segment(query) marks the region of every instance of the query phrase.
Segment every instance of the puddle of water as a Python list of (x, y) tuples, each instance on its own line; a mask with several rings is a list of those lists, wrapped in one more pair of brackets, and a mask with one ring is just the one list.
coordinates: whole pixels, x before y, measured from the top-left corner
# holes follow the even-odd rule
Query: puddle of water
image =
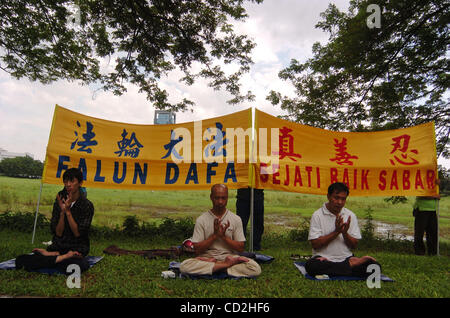
[(274, 222), (268, 222), (271, 224), (279, 226), (283, 226), (284, 228), (289, 230), (298, 228), (295, 226), (287, 225), (286, 222), (280, 221), (276, 221)]
[(374, 232), (377, 237), (386, 238), (406, 240), (410, 241), (414, 241), (414, 237), (410, 235), (405, 235), (404, 233), (408, 231), (408, 227), (400, 224), (391, 224), (385, 223), (378, 221), (373, 221), (375, 228)]
[[(400, 224), (391, 224), (378, 221), (372, 221), (374, 226), (374, 233), (376, 237), (383, 238), (388, 238), (392, 239), (403, 240), (414, 241), (414, 237), (411, 235), (405, 235), (408, 231), (408, 227), (404, 225)], [(267, 224), (272, 224), (277, 226), (281, 226), (289, 230), (294, 229), (298, 226), (294, 226), (291, 224), (295, 224), (299, 225), (294, 221), (293, 223), (293, 218), (288, 216), (279, 215), (275, 218), (267, 218), (266, 221)], [(361, 220), (359, 223), (360, 229), (362, 229), (364, 225), (365, 220)]]

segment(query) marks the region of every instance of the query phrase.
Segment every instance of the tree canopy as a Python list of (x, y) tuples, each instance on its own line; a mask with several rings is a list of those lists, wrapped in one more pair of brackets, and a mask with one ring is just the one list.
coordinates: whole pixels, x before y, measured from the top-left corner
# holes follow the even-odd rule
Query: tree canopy
[[(136, 84), (157, 109), (187, 110), (195, 103), (187, 99), (174, 103), (169, 102), (167, 91), (161, 88), (159, 81), (172, 70), (179, 69), (183, 75), (180, 80), (190, 86), (199, 78), (205, 78), (214, 89), (224, 89), (232, 94), (231, 104), (255, 97), (250, 92), (242, 93), (239, 81), (242, 74), (248, 71), (252, 62), (249, 54), (255, 44), (244, 35), (236, 35), (228, 19), (244, 20), (247, 16), (242, 4), (247, 1), (260, 3), (264, 0), (55, 0), (9, 0), (0, 2), (0, 68), (19, 79), (24, 77), (47, 84), (60, 79), (77, 80), (86, 85), (91, 84), (119, 95), (126, 91), (126, 83)], [(223, 65), (234, 63), (240, 67), (232, 74), (225, 73)], [(109, 67), (101, 68), (104, 59), (109, 62)]]
[(15, 177), (41, 177), (43, 170), (43, 163), (40, 161), (27, 156), (24, 157), (6, 158), (0, 161), (0, 172), (4, 173), (6, 176)]
[[(303, 63), (293, 59), (289, 66), (279, 73), (279, 77), (293, 84), (296, 93), (295, 97), (282, 96), (279, 92), (271, 91), (267, 99), (288, 112), (287, 119), (313, 126), (337, 130), (359, 131), (392, 129), (411, 126), (431, 121), (435, 122), (438, 153), (448, 158), (449, 154), (447, 145), (450, 131), (450, 115), (448, 90), (450, 81), (448, 51), (450, 40), (449, 34), (450, 0), (352, 0), (347, 13), (341, 11), (332, 3), (321, 15), (322, 20), (315, 25), (329, 34), (329, 39), (326, 44), (314, 43), (312, 50), (314, 56)], [(381, 10), (380, 27), (369, 27), (368, 20), (373, 12), (367, 9), (370, 4), (376, 4)]]

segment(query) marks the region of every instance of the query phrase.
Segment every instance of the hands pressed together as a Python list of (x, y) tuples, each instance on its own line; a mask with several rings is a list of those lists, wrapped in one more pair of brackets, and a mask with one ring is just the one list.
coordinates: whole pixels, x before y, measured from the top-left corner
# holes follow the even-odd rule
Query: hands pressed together
[(346, 234), (349, 228), (351, 220), (351, 216), (349, 214), (347, 221), (348, 222), (344, 222), (342, 215), (339, 214), (336, 218), (335, 225), (335, 231), (338, 233)]
[(70, 208), (72, 203), (76, 201), (76, 198), (74, 198), (72, 193), (69, 191), (67, 196), (65, 199), (58, 194), (56, 198), (61, 211), (60, 212), (60, 216), (59, 221), (56, 228), (56, 233), (58, 236), (62, 236), (64, 229), (64, 215), (65, 215), (69, 223), (70, 228), (76, 238), (80, 236), (80, 234), (78, 229), (78, 225), (74, 219), (71, 212)]
[(225, 234), (230, 225), (230, 224), (229, 220), (228, 222), (224, 224), (217, 218), (214, 221), (214, 234), (219, 238), (225, 238)]
[(69, 209), (73, 201), (74, 201), (72, 197), (72, 193), (69, 192), (67, 197), (65, 198), (61, 197), (58, 193), (57, 198), (58, 204), (61, 210), (61, 213), (66, 213), (64, 214), (70, 213), (70, 209)]
[(231, 233), (228, 233), (228, 236), (226, 235), (231, 225), (229, 220), (226, 222), (221, 222), (219, 218), (215, 218), (213, 225), (213, 233), (209, 237), (204, 240), (200, 242), (194, 243), (194, 249), (197, 255), (200, 255), (210, 248), (211, 245), (218, 240), (222, 241), (228, 246), (230, 250), (238, 252), (244, 252), (245, 242), (239, 241), (234, 240)]

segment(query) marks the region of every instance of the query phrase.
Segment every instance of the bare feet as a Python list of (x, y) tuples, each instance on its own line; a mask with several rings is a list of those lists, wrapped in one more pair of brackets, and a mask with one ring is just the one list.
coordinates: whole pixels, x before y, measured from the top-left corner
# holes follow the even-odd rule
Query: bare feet
[(354, 267), (362, 264), (370, 260), (375, 261), (376, 261), (376, 259), (370, 256), (364, 256), (360, 258), (355, 257), (351, 257), (349, 260), (349, 263), (350, 267)]
[(56, 258), (56, 263), (58, 263), (66, 259), (75, 258), (81, 258), (82, 256), (82, 254), (76, 251), (69, 251), (68, 253), (61, 255)]
[(236, 257), (231, 256), (227, 256), (223, 261), (216, 261), (212, 271), (215, 272), (219, 271), (224, 270), (237, 264), (238, 264), (250, 261), (249, 260), (249, 259), (240, 256)]
[(247, 262), (250, 260), (244, 257), (240, 256), (239, 257), (227, 256), (224, 261), (226, 263), (230, 264), (230, 267), (237, 264)]
[(36, 252), (39, 253), (44, 256), (58, 256), (60, 255), (59, 252), (50, 252), (44, 249), (40, 248), (36, 248), (32, 250), (32, 252)]

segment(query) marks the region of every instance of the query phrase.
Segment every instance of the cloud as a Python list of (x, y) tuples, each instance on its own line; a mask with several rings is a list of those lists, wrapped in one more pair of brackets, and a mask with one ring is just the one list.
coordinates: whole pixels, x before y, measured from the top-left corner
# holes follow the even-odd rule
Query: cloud
[[(266, 1), (259, 5), (255, 4), (248, 5), (247, 10), (249, 17), (245, 22), (241, 22), (237, 24), (238, 30), (252, 38), (256, 41), (257, 45), (253, 55), (255, 63), (264, 63), (283, 62), (285, 67), (291, 58), (295, 58), (302, 61), (311, 56), (311, 49), (313, 42), (325, 42), (329, 36), (322, 31), (315, 28), (316, 23), (320, 20), (320, 13), (326, 10), (330, 1), (317, 0), (313, 1), (283, 0), (276, 1)], [(346, 10), (348, 6), (348, 0), (340, 0), (336, 1), (332, 1), (339, 9)]]
[[(160, 82), (161, 87), (168, 91), (171, 102), (178, 102), (184, 97), (197, 103), (192, 112), (177, 113), (177, 123), (186, 122), (225, 115), (234, 112), (253, 107), (276, 116), (284, 113), (278, 106), (274, 106), (265, 98), (272, 89), (290, 97), (295, 93), (290, 83), (278, 79), (278, 72), (288, 66), (291, 59), (295, 58), (301, 62), (312, 56), (312, 46), (314, 42), (326, 42), (329, 35), (314, 27), (320, 19), (320, 13), (326, 10), (330, 1), (321, 0), (311, 1), (289, 0), (266, 0), (261, 4), (247, 3), (246, 8), (249, 16), (244, 22), (234, 22), (237, 33), (246, 34), (257, 43), (252, 55), (254, 63), (249, 73), (245, 74), (241, 80), (243, 93), (250, 89), (255, 96), (255, 102), (244, 102), (238, 105), (230, 105), (225, 102), (232, 97), (229, 93), (212, 89), (206, 80), (200, 78), (191, 87), (177, 81), (183, 76), (180, 70), (174, 70)], [(49, 85), (11, 78), (7, 73), (0, 71), (0, 127), (0, 147), (12, 152), (32, 152), (36, 159), (43, 160), (49, 136), (55, 103), (86, 115), (113, 121), (137, 124), (153, 124), (154, 108), (143, 93), (134, 85), (127, 85), (127, 92), (118, 97), (109, 92), (97, 91), (92, 87), (80, 85), (76, 82), (59, 81)], [(105, 71), (114, 67), (116, 61), (103, 59), (100, 64)], [(349, 4), (348, 0), (331, 1), (341, 10), (346, 10)], [(230, 72), (233, 65), (225, 67)]]

